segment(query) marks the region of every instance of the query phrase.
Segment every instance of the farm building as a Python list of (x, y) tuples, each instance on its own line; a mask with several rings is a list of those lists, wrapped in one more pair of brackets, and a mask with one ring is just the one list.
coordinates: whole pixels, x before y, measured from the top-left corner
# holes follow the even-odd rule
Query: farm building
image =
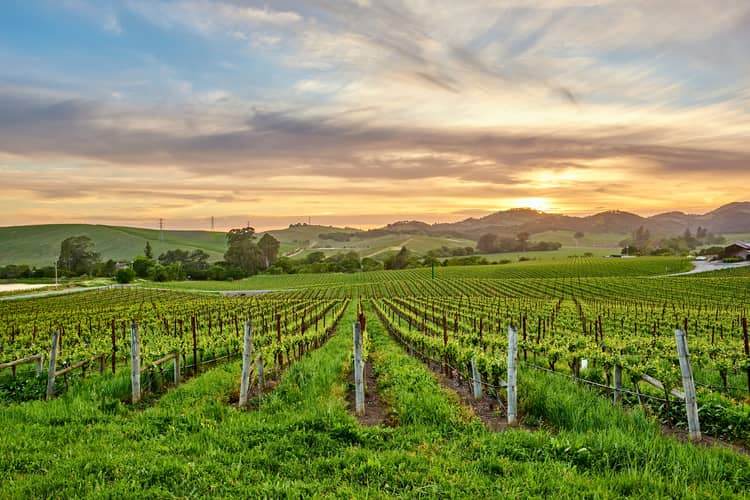
[(746, 242), (735, 242), (725, 248), (723, 253), (725, 258), (731, 257), (735, 257), (743, 259), (750, 260), (750, 243)]

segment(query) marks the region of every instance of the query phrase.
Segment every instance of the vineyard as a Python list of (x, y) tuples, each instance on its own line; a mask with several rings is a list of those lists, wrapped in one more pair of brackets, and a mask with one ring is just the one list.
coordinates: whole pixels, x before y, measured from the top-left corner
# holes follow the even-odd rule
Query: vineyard
[[(684, 259), (601, 259), (446, 268), (386, 272), (253, 278), (231, 284), (234, 290), (272, 290), (253, 296), (190, 292), (191, 282), (165, 290), (132, 287), (0, 303), (0, 423), (8, 431), (0, 437), (2, 496), (91, 496), (105, 492), (128, 496), (144, 491), (153, 496), (255, 495), (332, 496), (372, 495), (445, 496), (495, 495), (576, 497), (619, 496), (676, 497), (745, 496), (750, 479), (750, 347), (748, 339), (748, 277), (660, 277), (686, 268)], [(676, 344), (685, 335), (700, 427), (709, 445), (684, 444), (664, 433), (687, 439), (690, 394)], [(383, 414), (377, 426), (360, 420), (366, 412)], [(363, 350), (352, 353), (352, 324), (358, 319), (355, 336)], [(131, 388), (143, 383), (144, 400), (131, 399)], [(361, 371), (348, 383), (354, 358)], [(378, 398), (363, 404), (359, 390)]]

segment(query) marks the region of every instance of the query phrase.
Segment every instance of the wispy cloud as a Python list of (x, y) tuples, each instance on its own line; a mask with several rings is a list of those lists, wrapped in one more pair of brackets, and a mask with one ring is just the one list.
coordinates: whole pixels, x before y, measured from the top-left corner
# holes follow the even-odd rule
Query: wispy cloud
[[(345, 1), (323, 0), (266, 2), (223, 0), (89, 2), (65, 0), (67, 10), (117, 34), (128, 44), (126, 18), (160, 31), (169, 43), (168, 49), (141, 53), (131, 62), (97, 80), (49, 71), (38, 75), (50, 83), (18, 85), (24, 75), (14, 75), (13, 85), (0, 77), (0, 179), (8, 200), (0, 209), (37, 202), (34, 217), (57, 198), (74, 207), (78, 217), (106, 212), (107, 203), (119, 210), (128, 199), (137, 203), (144, 218), (158, 209), (189, 219), (193, 211), (213, 208), (217, 215), (249, 211), (270, 220), (306, 207), (317, 213), (346, 212), (359, 219), (387, 214), (471, 213), (505, 207), (522, 198), (546, 198), (555, 209), (587, 210), (586, 206), (631, 209), (696, 207), (696, 197), (708, 206), (745, 196), (742, 188), (750, 179), (750, 61), (745, 50), (750, 42), (750, 6), (742, 0), (640, 2), (553, 0), (487, 2)], [(183, 38), (206, 50), (199, 56), (169, 48)], [(54, 165), (76, 165), (60, 183)], [(95, 172), (115, 168), (116, 178)], [(354, 200), (367, 200), (368, 208), (355, 205)], [(23, 176), (35, 168), (34, 180)]]

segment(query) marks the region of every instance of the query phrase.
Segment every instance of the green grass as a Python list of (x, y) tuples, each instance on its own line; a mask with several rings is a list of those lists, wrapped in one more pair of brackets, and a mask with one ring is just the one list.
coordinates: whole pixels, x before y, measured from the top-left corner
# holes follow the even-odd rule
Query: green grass
[[(692, 269), (692, 265), (686, 258), (652, 257), (650, 258), (614, 259), (596, 258), (517, 262), (511, 264), (479, 266), (452, 266), (436, 268), (436, 278), (448, 280), (472, 278), (486, 280), (511, 279), (531, 279), (601, 277), (653, 276)], [(429, 280), (431, 276), (431, 268), (418, 268), (396, 271), (377, 271), (373, 272), (279, 275), (258, 275), (250, 278), (228, 282), (196, 281), (177, 282), (150, 284), (146, 283), (142, 285), (181, 290), (202, 290), (209, 291), (232, 290), (277, 290), (335, 286), (339, 287), (364, 285), (373, 283), (402, 282), (406, 280)]]
[(620, 233), (584, 233), (584, 237), (577, 240), (573, 236), (577, 233), (573, 231), (544, 231), (546, 232), (536, 233), (531, 236), (530, 240), (534, 242), (541, 241), (546, 241), (559, 242), (565, 247), (601, 247), (611, 249), (620, 249), (619, 243), (631, 235)]
[(160, 239), (159, 230), (98, 225), (76, 224), (47, 225), (7, 227), (0, 228), (0, 247), (4, 248), (0, 255), (0, 265), (13, 264), (24, 264), (41, 267), (53, 265), (59, 254), (61, 242), (67, 237), (83, 235), (90, 237), (104, 260), (109, 259), (126, 261), (143, 254), (146, 242), (150, 242), (155, 256), (169, 249), (178, 248), (189, 250), (200, 249), (206, 251), (214, 261), (222, 258), (226, 246), (225, 233), (202, 231), (164, 231), (164, 240)]
[(372, 313), (368, 323), (373, 361), (382, 395), (400, 418), (396, 428), (362, 428), (346, 410), (344, 382), (351, 356), (350, 324), (354, 318), (354, 302), (342, 321), (339, 332), (324, 346), (293, 365), (272, 393), (254, 402), (255, 411), (239, 411), (228, 403), (239, 387), (239, 363), (224, 364), (184, 384), (152, 403), (133, 408), (115, 399), (121, 389), (113, 379), (110, 391), (97, 391), (85, 383), (54, 401), (6, 405), (0, 414), (0, 498), (61, 497), (158, 498), (169, 497), (435, 497), (642, 498), (710, 498), (743, 496), (750, 478), (750, 462), (733, 452), (683, 445), (659, 436), (657, 428), (643, 415), (627, 415), (580, 387), (532, 374), (522, 374), (521, 404), (527, 413), (546, 422), (551, 431), (490, 433), (447, 393), (421, 364), (408, 357), (383, 330)]
[(477, 254), (490, 261), (497, 262), (505, 260), (517, 261), (522, 257), (538, 261), (558, 260), (582, 258), (585, 253), (589, 253), (596, 257), (604, 257), (614, 253), (619, 255), (619, 249), (595, 247), (564, 247), (558, 250), (526, 252), (512, 252), (484, 254)]

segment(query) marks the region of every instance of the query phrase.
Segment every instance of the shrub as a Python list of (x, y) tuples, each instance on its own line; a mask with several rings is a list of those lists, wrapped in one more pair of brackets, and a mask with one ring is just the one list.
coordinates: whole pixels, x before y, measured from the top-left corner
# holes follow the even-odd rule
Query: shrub
[(118, 283), (124, 284), (131, 283), (135, 279), (136, 275), (132, 269), (128, 268), (123, 268), (116, 271), (115, 278)]

